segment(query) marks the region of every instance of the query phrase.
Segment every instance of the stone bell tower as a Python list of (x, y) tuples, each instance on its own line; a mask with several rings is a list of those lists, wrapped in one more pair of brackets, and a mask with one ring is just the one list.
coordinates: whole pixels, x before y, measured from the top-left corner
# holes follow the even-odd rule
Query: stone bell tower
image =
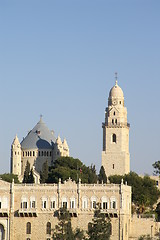
[(124, 97), (122, 89), (118, 86), (117, 80), (117, 76), (115, 85), (111, 88), (109, 95), (108, 102), (108, 107), (106, 108), (105, 115), (105, 121), (102, 125), (103, 131), (103, 143), (102, 160), (102, 164), (105, 170), (107, 177), (111, 175), (122, 175), (126, 174), (130, 172), (130, 164), (129, 141), (129, 131), (130, 125), (127, 121), (127, 109), (124, 105)]

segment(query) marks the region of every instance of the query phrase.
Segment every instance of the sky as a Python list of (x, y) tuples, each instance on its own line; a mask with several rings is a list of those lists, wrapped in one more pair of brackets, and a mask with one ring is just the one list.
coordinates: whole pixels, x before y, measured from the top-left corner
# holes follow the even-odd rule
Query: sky
[(159, 28), (160, 22), (160, 0), (153, 0), (49, 0), (45, 1), (39, 0), (0, 0), (0, 107), (1, 111), (0, 130), (0, 173), (10, 172), (10, 153), (11, 145), (16, 134), (21, 141), (40, 119), (40, 114), (44, 115), (43, 119), (49, 129), (54, 130), (56, 136), (60, 135), (62, 139), (66, 137), (70, 150), (70, 155), (79, 159), (87, 165), (95, 164), (98, 173), (101, 163), (102, 139), (102, 124), (110, 90), (115, 83), (115, 72), (118, 72), (118, 84), (123, 89), (125, 100), (125, 105), (128, 111), (128, 121), (131, 125), (130, 130), (130, 146), (131, 170), (141, 174), (153, 174), (152, 164), (160, 159), (160, 126), (159, 122), (160, 116), (159, 104), (160, 92), (160, 32)]

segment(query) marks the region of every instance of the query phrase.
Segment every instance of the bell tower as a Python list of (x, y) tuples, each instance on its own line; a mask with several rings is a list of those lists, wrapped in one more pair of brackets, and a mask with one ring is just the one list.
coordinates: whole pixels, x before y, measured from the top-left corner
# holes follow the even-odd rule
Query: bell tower
[(107, 177), (111, 175), (122, 175), (126, 174), (130, 172), (130, 164), (129, 141), (129, 131), (130, 125), (127, 121), (127, 109), (124, 105), (124, 97), (122, 89), (118, 86), (117, 79), (117, 75), (115, 84), (111, 89), (109, 94), (108, 103), (108, 107), (106, 108), (105, 115), (105, 121), (102, 125), (103, 131), (103, 143), (102, 160), (102, 164), (105, 170)]

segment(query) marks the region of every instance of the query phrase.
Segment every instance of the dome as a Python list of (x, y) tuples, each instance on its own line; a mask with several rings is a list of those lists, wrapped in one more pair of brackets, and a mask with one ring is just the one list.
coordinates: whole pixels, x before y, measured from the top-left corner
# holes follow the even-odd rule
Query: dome
[(121, 88), (118, 86), (117, 82), (117, 80), (115, 84), (111, 89), (109, 94), (109, 98), (124, 98), (123, 92)]
[(21, 148), (24, 149), (52, 149), (53, 146), (56, 140), (54, 135), (53, 132), (51, 132), (42, 120), (42, 117), (39, 122), (36, 125), (28, 134), (22, 141), (21, 144)]

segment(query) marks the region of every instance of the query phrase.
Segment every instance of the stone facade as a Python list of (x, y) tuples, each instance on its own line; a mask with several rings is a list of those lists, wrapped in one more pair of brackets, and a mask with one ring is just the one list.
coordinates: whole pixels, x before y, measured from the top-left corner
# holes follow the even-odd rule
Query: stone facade
[(106, 108), (105, 115), (105, 121), (102, 125), (103, 129), (103, 143), (102, 160), (102, 164), (104, 167), (107, 176), (118, 174), (116, 175), (122, 175), (126, 174), (130, 172), (130, 164), (129, 141), (129, 129), (130, 125), (127, 122), (127, 110), (125, 106), (124, 105), (124, 98), (122, 89), (118, 86), (117, 82), (116, 80), (116, 84), (115, 84), (110, 91), (108, 101), (108, 107)]
[(19, 179), (23, 179), (25, 168), (27, 161), (30, 163), (30, 167), (35, 169), (38, 172), (40, 172), (42, 168), (43, 163), (48, 160), (48, 165), (51, 166), (52, 164), (58, 157), (63, 156), (69, 156), (69, 148), (66, 139), (62, 142), (60, 136), (56, 139), (54, 135), (54, 132), (49, 130), (41, 118), (39, 122), (36, 125), (20, 143), (17, 134), (11, 146), (11, 173), (18, 175)]
[(120, 185), (112, 184), (82, 184), (79, 179), (78, 185), (70, 179), (62, 184), (60, 180), (58, 184), (13, 184), (7, 183), (0, 180), (0, 202), (1, 206), (0, 211), (0, 226), (2, 226), (1, 236), (0, 239), (9, 240), (33, 239), (36, 240), (44, 239), (51, 240), (52, 233), (47, 232), (47, 224), (53, 229), (57, 223), (57, 218), (54, 213), (61, 207), (66, 206), (70, 213), (72, 221), (73, 228), (78, 227), (87, 231), (88, 223), (92, 220), (96, 204), (96, 203), (100, 203), (102, 212), (111, 218), (112, 228), (112, 232), (111, 239), (113, 240), (122, 239), (127, 240), (129, 232), (131, 219), (131, 188), (122, 182)]

